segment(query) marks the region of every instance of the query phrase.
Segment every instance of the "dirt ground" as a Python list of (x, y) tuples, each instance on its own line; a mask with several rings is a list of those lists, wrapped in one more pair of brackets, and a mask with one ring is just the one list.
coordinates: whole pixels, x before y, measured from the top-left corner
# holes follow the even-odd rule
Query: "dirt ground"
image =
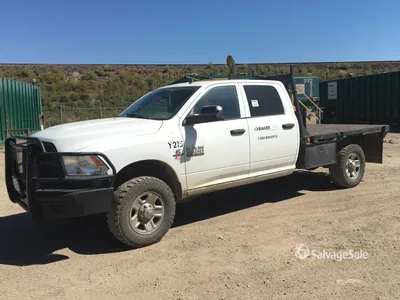
[[(91, 217), (38, 226), (19, 207), (8, 200), (4, 184), (4, 160), (1, 156), (0, 166), (0, 299), (268, 299), (400, 299), (400, 134), (390, 133), (384, 146), (384, 165), (368, 164), (364, 181), (356, 188), (348, 190), (334, 189), (324, 168), (311, 172), (299, 172), (292, 176), (216, 193), (178, 204), (175, 224), (161, 242), (155, 245), (137, 250), (125, 250), (110, 234), (102, 217)], [(353, 259), (335, 260), (313, 255), (324, 251), (337, 254), (354, 251)], [(306, 247), (311, 251), (310, 257), (301, 259)], [(365, 254), (364, 259), (354, 259), (360, 250)]]

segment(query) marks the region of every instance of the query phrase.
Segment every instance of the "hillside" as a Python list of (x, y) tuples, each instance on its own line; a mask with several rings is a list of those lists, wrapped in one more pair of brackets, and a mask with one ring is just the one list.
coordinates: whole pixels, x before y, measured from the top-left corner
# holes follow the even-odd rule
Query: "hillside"
[[(84, 119), (118, 115), (122, 109), (150, 90), (178, 79), (189, 73), (208, 74), (228, 74), (228, 67), (224, 65), (214, 65), (210, 63), (206, 65), (32, 65), (26, 64), (22, 65), (4, 64), (0, 65), (0, 76), (25, 82), (31, 82), (34, 78), (41, 87), (46, 126)], [(400, 70), (400, 61), (384, 62), (308, 63), (294, 64), (296, 74), (318, 76), (323, 80), (380, 73)], [(235, 73), (266, 74), (289, 73), (289, 64), (242, 64), (236, 66)]]

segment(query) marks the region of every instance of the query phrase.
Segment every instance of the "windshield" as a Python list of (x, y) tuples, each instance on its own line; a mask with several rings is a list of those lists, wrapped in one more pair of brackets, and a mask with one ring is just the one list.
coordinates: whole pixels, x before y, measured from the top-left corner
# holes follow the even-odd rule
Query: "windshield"
[(139, 99), (120, 114), (120, 117), (126, 117), (150, 119), (161, 120), (166, 120), (172, 118), (185, 103), (201, 86), (191, 86), (189, 87), (173, 87), (160, 89), (150, 92)]

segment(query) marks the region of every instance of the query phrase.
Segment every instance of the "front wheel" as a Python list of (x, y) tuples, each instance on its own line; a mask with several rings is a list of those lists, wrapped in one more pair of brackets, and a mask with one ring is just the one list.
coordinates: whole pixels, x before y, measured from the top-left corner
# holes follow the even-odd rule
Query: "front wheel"
[(154, 177), (143, 176), (135, 178), (121, 185), (114, 193), (114, 200), (111, 208), (107, 215), (107, 219), (109, 228), (112, 233), (118, 240), (132, 248), (137, 248), (147, 246), (158, 242), (169, 230), (173, 222), (175, 214), (175, 198), (173, 192), (167, 184), (159, 179)]
[(351, 188), (356, 186), (360, 183), (363, 178), (365, 171), (365, 157), (364, 153), (362, 149), (358, 144), (352, 144), (347, 146), (340, 150), (337, 154), (337, 162), (329, 167), (329, 171), (331, 178), (336, 185), (343, 188)]

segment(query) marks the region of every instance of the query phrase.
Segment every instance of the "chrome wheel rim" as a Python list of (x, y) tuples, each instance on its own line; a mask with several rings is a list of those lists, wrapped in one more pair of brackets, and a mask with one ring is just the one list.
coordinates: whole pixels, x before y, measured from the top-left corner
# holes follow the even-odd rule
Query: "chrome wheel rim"
[(164, 202), (161, 196), (154, 192), (145, 192), (135, 199), (131, 207), (130, 214), (130, 224), (132, 228), (136, 233), (143, 234), (149, 234), (155, 231), (160, 225), (162, 221), (164, 216), (165, 206)]
[(346, 173), (348, 177), (352, 180), (356, 180), (358, 177), (360, 173), (360, 160), (358, 155), (354, 153), (350, 154), (346, 162)]

